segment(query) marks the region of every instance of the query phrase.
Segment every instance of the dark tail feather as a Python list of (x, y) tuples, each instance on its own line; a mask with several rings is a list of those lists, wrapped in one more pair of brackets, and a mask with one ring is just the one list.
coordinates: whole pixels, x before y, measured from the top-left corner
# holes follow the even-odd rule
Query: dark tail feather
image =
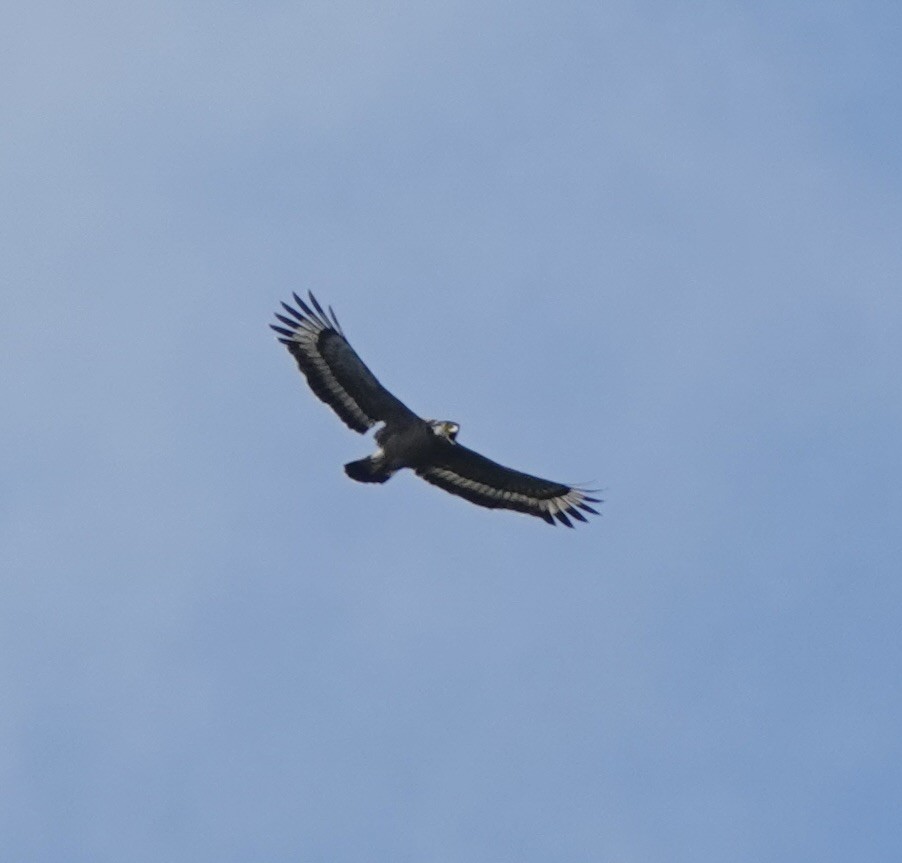
[(349, 477), (358, 482), (371, 483), (383, 483), (389, 479), (392, 474), (390, 471), (385, 471), (382, 462), (372, 457), (368, 457), (348, 463), (344, 467), (345, 471)]

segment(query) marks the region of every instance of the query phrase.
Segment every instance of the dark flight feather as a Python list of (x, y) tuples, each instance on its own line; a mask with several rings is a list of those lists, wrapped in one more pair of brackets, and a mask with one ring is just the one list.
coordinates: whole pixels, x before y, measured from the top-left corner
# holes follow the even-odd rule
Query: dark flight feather
[(295, 293), (294, 298), (300, 310), (285, 303), (281, 304), (292, 318), (277, 313), (276, 318), (286, 326), (270, 325), (293, 356), (315, 394), (323, 401), (331, 406), (342, 420), (353, 430), (363, 433), (379, 422), (399, 422), (415, 420), (416, 416), (398, 399), (383, 387), (349, 344), (333, 313), (331, 321), (311, 292), (312, 309)]

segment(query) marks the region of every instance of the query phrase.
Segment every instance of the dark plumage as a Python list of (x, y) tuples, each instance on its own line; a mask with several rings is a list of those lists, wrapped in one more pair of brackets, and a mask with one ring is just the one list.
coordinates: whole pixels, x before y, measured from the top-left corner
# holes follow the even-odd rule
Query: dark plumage
[(428, 482), (479, 505), (490, 508), (507, 508), (539, 517), (551, 524), (559, 522), (573, 528), (571, 519), (586, 522), (583, 512), (598, 513), (590, 504), (599, 502), (587, 489), (558, 483), (507, 468), (457, 443), (458, 425), (450, 421), (423, 420), (383, 387), (351, 347), (331, 307), (326, 312), (310, 292), (310, 306), (294, 293), (297, 308), (282, 302), (286, 314), (275, 314), (281, 325), (271, 325), (291, 353), (315, 394), (330, 406), (349, 427), (363, 434), (379, 422), (384, 424), (374, 435), (379, 448), (374, 455), (346, 464), (345, 471), (354, 481), (384, 483), (399, 469), (411, 468)]

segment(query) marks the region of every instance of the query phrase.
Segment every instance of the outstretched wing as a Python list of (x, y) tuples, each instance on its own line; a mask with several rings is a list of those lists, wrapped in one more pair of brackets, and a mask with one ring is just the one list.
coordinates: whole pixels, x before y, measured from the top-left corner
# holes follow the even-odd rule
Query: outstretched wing
[(417, 417), (403, 403), (383, 387), (349, 344), (331, 307), (328, 316), (313, 294), (309, 293), (311, 308), (295, 292), (293, 296), (298, 308), (282, 303), (288, 316), (276, 313), (276, 317), (284, 326), (270, 325), (279, 335), (279, 341), (286, 345), (316, 395), (333, 408), (338, 415), (351, 429), (363, 433), (379, 422), (405, 422)]
[(555, 519), (572, 528), (571, 518), (584, 522), (588, 521), (580, 510), (595, 514), (599, 513), (589, 504), (601, 502), (598, 498), (589, 496), (589, 490), (550, 481), (505, 467), (457, 443), (441, 439), (436, 444), (430, 463), (417, 469), (417, 473), (430, 483), (481, 506), (492, 508), (507, 508), (543, 518), (547, 522), (554, 525)]

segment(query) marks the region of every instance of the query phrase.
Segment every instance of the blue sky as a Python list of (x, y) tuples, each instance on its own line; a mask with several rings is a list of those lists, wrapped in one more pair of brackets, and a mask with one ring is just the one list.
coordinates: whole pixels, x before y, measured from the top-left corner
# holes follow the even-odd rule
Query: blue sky
[[(694, 861), (898, 860), (900, 842), (902, 407), (902, 123), (897, 3), (619, 3), (22, 4), (6, 13), (0, 64), (3, 396), (0, 645), (0, 827), (9, 861)], [(340, 465), (372, 450), (311, 395), (267, 325), (280, 299), (309, 288), (335, 307), (354, 346), (389, 387), (421, 414), (459, 421), (463, 442), (521, 470), (604, 488), (604, 516), (575, 531), (474, 507), (404, 474), (381, 488), (351, 484)]]

